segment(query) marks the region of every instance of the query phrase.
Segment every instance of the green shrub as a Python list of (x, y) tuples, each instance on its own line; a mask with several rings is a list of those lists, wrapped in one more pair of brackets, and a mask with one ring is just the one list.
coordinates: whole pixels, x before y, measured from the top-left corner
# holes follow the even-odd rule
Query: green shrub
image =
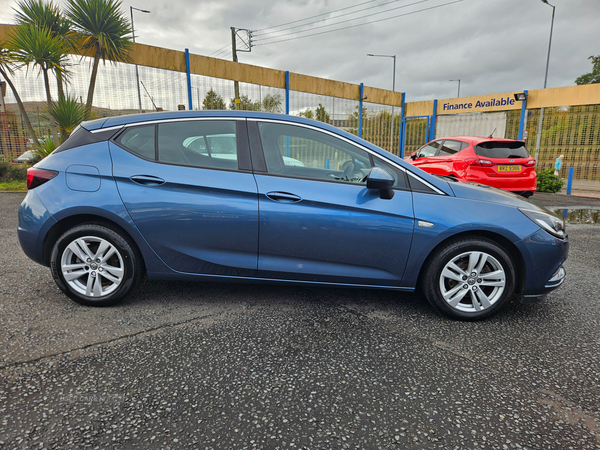
[(27, 167), (23, 165), (16, 166), (8, 162), (4, 161), (0, 161), (0, 182), (21, 181), (26, 181), (27, 177)]
[(537, 192), (555, 193), (560, 191), (564, 184), (564, 181), (559, 177), (554, 174), (554, 169), (549, 169), (537, 173)]

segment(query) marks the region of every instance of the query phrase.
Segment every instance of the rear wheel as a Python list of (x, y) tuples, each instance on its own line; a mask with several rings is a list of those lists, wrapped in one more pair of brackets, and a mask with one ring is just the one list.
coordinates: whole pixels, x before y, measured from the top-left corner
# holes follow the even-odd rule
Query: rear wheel
[(51, 257), (52, 274), (59, 288), (69, 297), (79, 303), (92, 306), (104, 306), (113, 305), (125, 297), (138, 286), (143, 277), (143, 271), (141, 258), (124, 237), (111, 229), (98, 225), (89, 224), (76, 227), (66, 232), (59, 238), (54, 246)]
[(505, 250), (493, 241), (485, 238), (469, 238), (450, 242), (438, 250), (428, 265), (422, 278), (422, 288), (426, 297), (433, 307), (449, 317), (462, 320), (479, 320), (490, 316), (502, 308), (513, 296), (515, 289), (515, 269), (511, 258)]

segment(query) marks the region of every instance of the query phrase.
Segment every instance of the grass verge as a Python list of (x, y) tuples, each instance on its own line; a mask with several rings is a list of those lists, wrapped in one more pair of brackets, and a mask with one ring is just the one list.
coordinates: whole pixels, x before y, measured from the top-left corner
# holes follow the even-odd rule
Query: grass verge
[(27, 182), (25, 181), (12, 181), (8, 182), (0, 182), (0, 191), (23, 191), (23, 192), (27, 191)]

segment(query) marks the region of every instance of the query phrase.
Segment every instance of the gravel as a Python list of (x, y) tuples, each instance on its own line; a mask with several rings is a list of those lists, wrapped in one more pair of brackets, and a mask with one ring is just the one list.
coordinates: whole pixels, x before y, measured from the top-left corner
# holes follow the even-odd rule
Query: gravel
[(600, 225), (569, 225), (571, 248), (565, 285), (537, 305), (514, 304), (504, 313), (479, 323), (454, 322), (436, 315), (421, 297), (385, 291), (172, 282), (146, 282), (138, 293), (116, 308), (87, 308), (68, 300), (55, 286), (48, 269), (32, 262), (21, 253), (16, 236), (16, 210), (23, 194), (0, 194), (0, 349), (0, 448), (143, 448), (253, 449), (297, 448), (534, 449), (545, 448), (600, 449), (600, 257)]

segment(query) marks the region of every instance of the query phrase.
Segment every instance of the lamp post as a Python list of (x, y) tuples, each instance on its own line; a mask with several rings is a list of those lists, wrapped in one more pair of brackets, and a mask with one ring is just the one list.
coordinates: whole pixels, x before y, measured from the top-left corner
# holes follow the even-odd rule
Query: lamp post
[[(142, 113), (142, 108), (141, 97), (139, 77), (138, 66), (136, 63), (135, 67), (136, 79), (136, 83), (138, 95), (139, 108), (139, 112)], [(132, 39), (134, 44), (135, 42), (134, 24), (133, 17), (133, 10), (136, 10), (145, 13), (150, 13), (150, 11), (146, 10), (140, 9), (130, 6), (131, 23), (132, 33)]]
[[(546, 66), (544, 82), (544, 88), (546, 90), (549, 65), (549, 61), (551, 48), (552, 37), (553, 27), (555, 12), (555, 6), (549, 4), (547, 0), (541, 0), (542, 2), (552, 7), (552, 13), (550, 34)], [(544, 109), (545, 108), (541, 107), (540, 112), (540, 117), (538, 126), (538, 130), (536, 140), (536, 152), (535, 157), (536, 165), (537, 167), (538, 161), (540, 144), (541, 138), (542, 127), (543, 121)]]
[[(385, 55), (367, 54), (367, 56), (374, 57), (388, 57), (393, 58), (393, 84), (392, 91), (395, 92), (395, 83), (396, 61), (396, 55)], [(391, 123), (390, 138), (390, 152), (394, 153), (393, 152), (393, 144), (394, 122), (394, 106), (392, 105)]]
[(458, 81), (458, 89), (457, 98), (461, 97), (460, 96), (460, 84), (461, 80), (459, 79), (454, 80), (454, 79), (452, 80), (448, 80), (451, 81)]

